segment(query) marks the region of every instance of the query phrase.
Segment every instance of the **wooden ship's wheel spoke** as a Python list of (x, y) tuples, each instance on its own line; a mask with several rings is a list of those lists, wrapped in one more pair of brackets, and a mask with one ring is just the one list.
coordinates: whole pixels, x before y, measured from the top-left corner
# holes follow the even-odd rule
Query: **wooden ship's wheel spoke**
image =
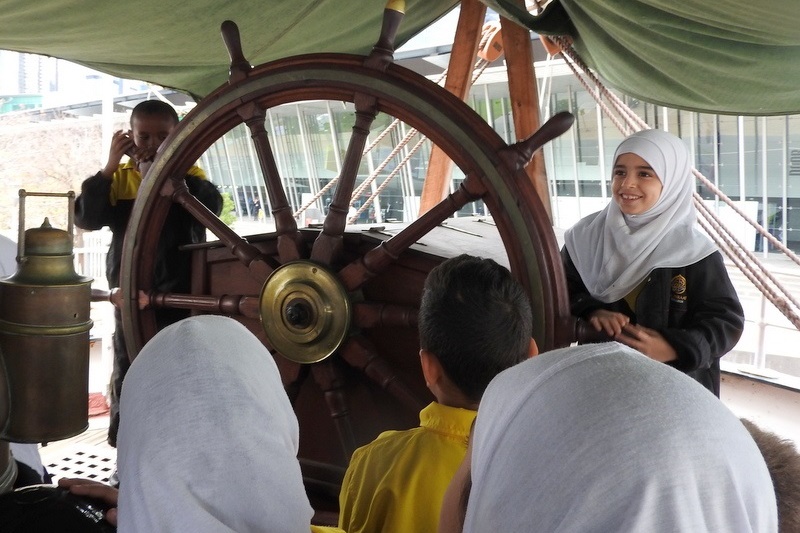
[(347, 216), (362, 155), (371, 126), (377, 114), (375, 99), (358, 93), (354, 95), (355, 103), (355, 123), (340, 174), (334, 197), (324, 222), (322, 231), (314, 243), (311, 255), (312, 260), (330, 265), (340, 256), (342, 244), (342, 237), (347, 221)]
[(232, 316), (240, 316), (253, 319), (259, 319), (259, 304), (260, 300), (259, 296), (232, 295), (228, 294), (219, 296), (214, 296), (153, 292), (148, 295), (148, 304), (153, 307), (160, 308), (169, 308), (184, 309), (199, 312)]
[(361, 371), (404, 405), (417, 412), (423, 408), (425, 404), (402, 379), (392, 368), (390, 364), (378, 355), (371, 343), (362, 337), (357, 337), (350, 340), (342, 349), (341, 356), (347, 363)]
[(264, 123), (266, 114), (264, 110), (252, 103), (248, 103), (239, 108), (239, 112), (250, 130), (264, 179), (276, 227), (279, 257), (282, 263), (295, 260), (300, 258), (298, 243), (300, 238), (294, 217), (281, 181), (280, 175), (268, 138)]
[(413, 307), (386, 303), (362, 302), (353, 305), (353, 325), (358, 328), (389, 327), (416, 327), (417, 323), (418, 308)]
[(284, 379), (284, 388), (291, 403), (295, 403), (305, 382), (309, 377), (312, 367), (308, 365), (297, 364), (293, 365), (283, 365), (282, 370), (282, 376)]
[(225, 224), (209, 210), (196, 198), (190, 193), (183, 179), (172, 178), (166, 181), (161, 190), (161, 194), (169, 197), (176, 203), (180, 205), (190, 213), (223, 243), (230, 249), (231, 253), (241, 261), (257, 279), (264, 280), (278, 264), (275, 260), (262, 254), (259, 250), (251, 245)]
[(329, 410), (330, 416), (334, 423), (342, 450), (349, 457), (357, 446), (357, 440), (354, 430), (354, 421), (350, 409), (342, 373), (337, 367), (335, 360), (327, 360), (311, 367), (311, 372), (315, 381), (322, 391)]
[(468, 203), (481, 198), (487, 191), (476, 177), (468, 175), (456, 192), (452, 193), (448, 197), (389, 240), (382, 243), (378, 246), (342, 269), (339, 274), (340, 278), (347, 289), (351, 291), (358, 289), (367, 280), (382, 272), (409, 247)]

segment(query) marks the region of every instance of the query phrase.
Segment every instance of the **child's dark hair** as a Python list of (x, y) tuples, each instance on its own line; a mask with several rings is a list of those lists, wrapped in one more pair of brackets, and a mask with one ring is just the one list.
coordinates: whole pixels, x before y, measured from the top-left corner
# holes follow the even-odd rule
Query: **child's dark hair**
[(490, 259), (461, 255), (445, 261), (431, 270), (425, 282), (419, 314), (420, 346), (438, 358), (446, 374), (471, 401), (479, 401), (488, 384), (495, 375), (527, 358), (532, 330), (532, 313), (530, 303), (523, 289), (512, 277), (508, 270)]
[(169, 104), (160, 100), (145, 100), (136, 105), (133, 109), (130, 120), (132, 127), (134, 118), (144, 116), (161, 116), (170, 118), (176, 125), (179, 121), (179, 117), (175, 109)]

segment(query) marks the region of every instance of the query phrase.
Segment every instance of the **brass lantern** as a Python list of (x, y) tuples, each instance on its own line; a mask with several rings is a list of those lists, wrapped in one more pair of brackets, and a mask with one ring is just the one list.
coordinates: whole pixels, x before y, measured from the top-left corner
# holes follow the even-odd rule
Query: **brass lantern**
[(7, 393), (0, 401), (0, 440), (35, 443), (67, 438), (79, 434), (88, 427), (89, 332), (92, 326), (90, 318), (91, 279), (77, 274), (74, 269), (72, 228), (74, 193), (26, 193), (41, 196), (67, 196), (69, 200), (69, 231), (52, 228), (47, 218), (41, 226), (23, 231), (25, 190), (20, 190), (20, 228), (18, 270), (14, 275), (0, 280), (0, 373), (0, 390), (5, 389)]

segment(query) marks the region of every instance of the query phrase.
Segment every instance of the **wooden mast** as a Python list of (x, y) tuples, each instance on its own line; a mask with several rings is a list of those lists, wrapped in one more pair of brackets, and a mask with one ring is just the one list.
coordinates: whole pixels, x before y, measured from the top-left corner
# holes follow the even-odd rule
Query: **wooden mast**
[[(507, 69), (510, 102), (517, 140), (525, 139), (538, 129), (541, 123), (538, 99), (538, 92), (529, 30), (501, 16), (502, 39)], [(452, 48), (445, 88), (464, 101), (469, 92), (477, 48), (481, 38), (486, 9), (484, 4), (476, 0), (463, 0), (457, 29)], [(432, 152), (420, 202), (419, 215), (423, 214), (443, 199), (449, 191), (452, 161), (435, 145)], [(552, 220), (551, 206), (543, 155), (541, 150), (534, 154), (532, 161), (525, 169), (546, 210), (548, 217)], [(517, 0), (520, 5), (524, 7), (524, 0)]]
[[(451, 52), (444, 88), (462, 100), (465, 100), (470, 90), (473, 72), (473, 67), (479, 43), (481, 39), (486, 10), (486, 6), (478, 0), (462, 0), (457, 28)], [(445, 198), (449, 190), (452, 161), (437, 145), (432, 150), (420, 202), (419, 215), (425, 213)]]
[[(517, 141), (527, 138), (541, 127), (540, 109), (538, 98), (538, 91), (530, 33), (527, 29), (501, 16), (501, 26), (507, 71), (510, 100)], [(546, 211), (548, 218), (552, 221), (552, 212), (543, 152), (538, 149), (534, 154), (531, 162), (526, 166), (525, 170), (535, 189)], [(520, 5), (524, 6), (524, 0), (517, 0)]]

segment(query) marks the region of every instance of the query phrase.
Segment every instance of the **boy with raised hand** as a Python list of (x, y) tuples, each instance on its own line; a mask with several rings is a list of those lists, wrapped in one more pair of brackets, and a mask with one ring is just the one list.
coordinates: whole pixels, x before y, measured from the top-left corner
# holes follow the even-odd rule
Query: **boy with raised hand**
[[(82, 183), (81, 192), (75, 203), (75, 226), (87, 230), (98, 230), (107, 225), (111, 230), (112, 236), (106, 260), (106, 275), (110, 290), (120, 286), (119, 278), (124, 237), (135, 201), (145, 172), (139, 171), (149, 168), (159, 147), (179, 122), (178, 114), (170, 104), (157, 100), (146, 100), (135, 106), (130, 119), (131, 129), (126, 132), (118, 131), (113, 134), (108, 161), (102, 170)], [(188, 292), (190, 267), (188, 257), (178, 250), (179, 246), (205, 240), (205, 229), (180, 207), (172, 206), (161, 238), (155, 272), (154, 288), (160, 292)], [(110, 422), (108, 443), (116, 447), (116, 437), (119, 421), (119, 396), (124, 376), (130, 364), (123, 335), (120, 309), (115, 308), (115, 331), (113, 336), (114, 360), (110, 388)], [(185, 179), (189, 191), (210, 210), (218, 215), (222, 211), (222, 198), (216, 186), (207, 179), (203, 170), (194, 165), (187, 172)], [(157, 310), (156, 317), (160, 328), (187, 316), (180, 310)], [(121, 162), (124, 155), (130, 156), (126, 162)]]
[(340, 496), (340, 527), (349, 533), (384, 532), (431, 532), (437, 530), (442, 498), (466, 451), (470, 431), (483, 391), (495, 375), (537, 353), (537, 346), (531, 337), (532, 319), (530, 303), (522, 288), (511, 276), (509, 271), (492, 260), (462, 255), (445, 261), (431, 271), (425, 283), (419, 314), (420, 360), (426, 384), (437, 399), (420, 412), (420, 427), (404, 431), (385, 431), (371, 443), (355, 451), (345, 475)]

